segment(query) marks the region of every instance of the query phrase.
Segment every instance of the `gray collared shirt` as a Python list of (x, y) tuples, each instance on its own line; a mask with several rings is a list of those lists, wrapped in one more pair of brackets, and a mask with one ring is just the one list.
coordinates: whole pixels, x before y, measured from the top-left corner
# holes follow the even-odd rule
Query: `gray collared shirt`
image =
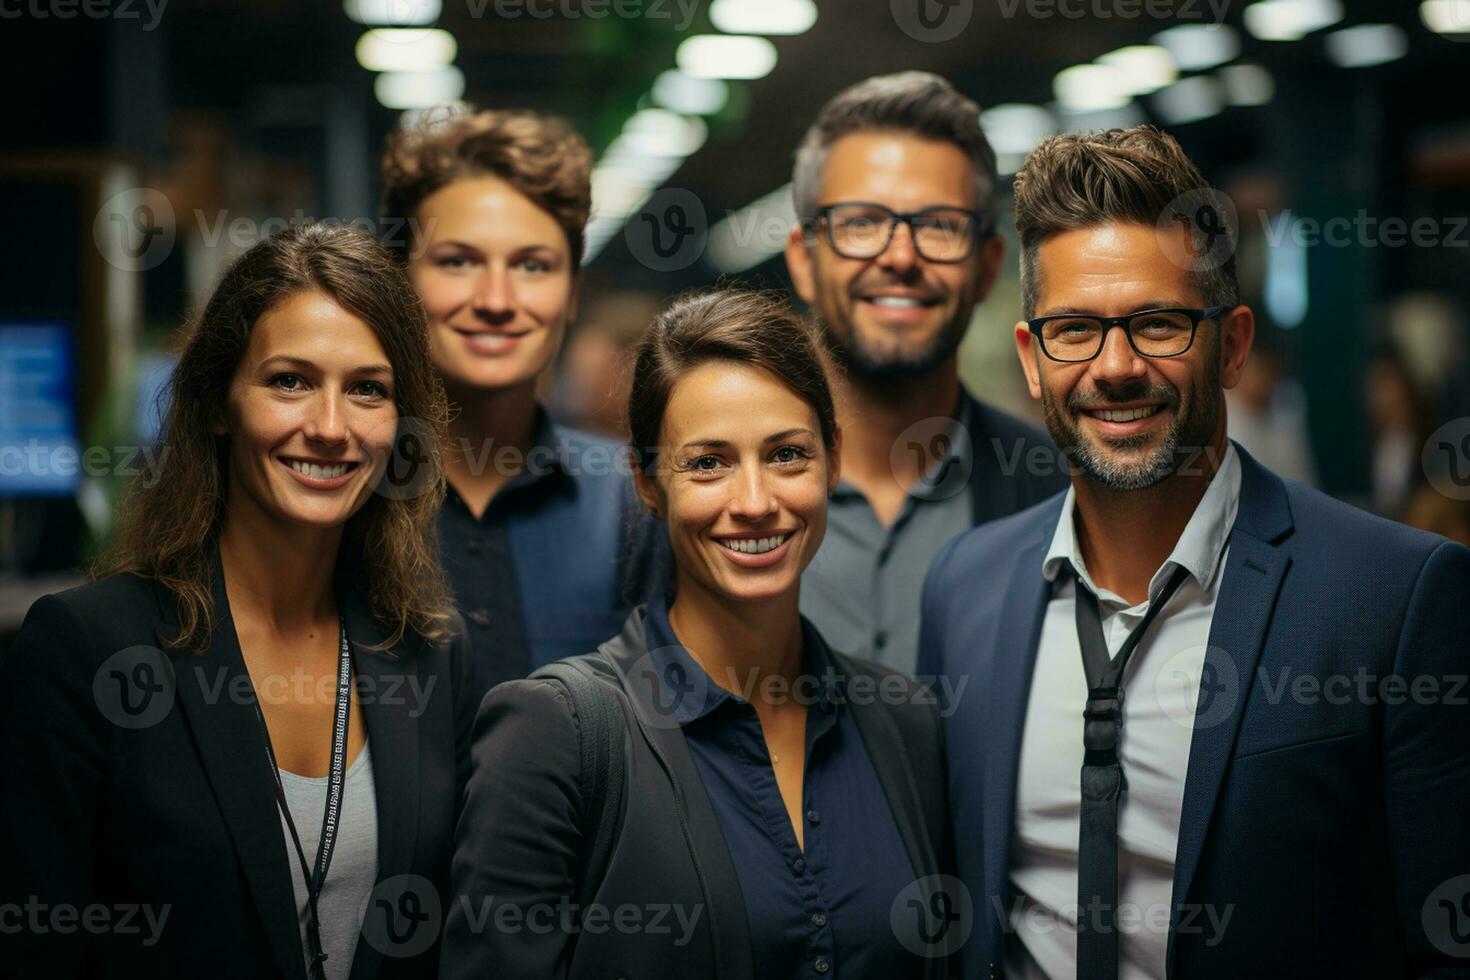
[(802, 578), (800, 612), (815, 624), (831, 647), (851, 655), (872, 660), (911, 676), (916, 668), (922, 586), (929, 568), (940, 549), (953, 538), (973, 526), (973, 504), (969, 488), (975, 453), (968, 433), (977, 431), (970, 400), (962, 397), (962, 425), (951, 431), (949, 450), (910, 491), (892, 525), (884, 528), (863, 493), (847, 481), (840, 482), (829, 504), (827, 532), (820, 549)]

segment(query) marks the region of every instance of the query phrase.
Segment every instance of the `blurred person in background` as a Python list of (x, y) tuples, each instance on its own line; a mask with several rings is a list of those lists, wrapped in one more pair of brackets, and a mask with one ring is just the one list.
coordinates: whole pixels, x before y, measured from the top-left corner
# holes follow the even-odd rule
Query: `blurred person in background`
[(1426, 485), (1418, 488), (1411, 498), (1403, 518), (1406, 524), (1470, 546), (1470, 500), (1449, 497), (1438, 491), (1435, 487)]
[(1066, 487), (1065, 471), (1045, 433), (976, 399), (960, 384), (957, 353), (975, 306), (989, 293), (1004, 257), (1004, 246), (994, 227), (995, 156), (979, 125), (979, 107), (935, 74), (906, 72), (866, 80), (838, 94), (823, 109), (797, 149), (792, 188), (799, 223), (790, 234), (785, 255), (795, 290), (813, 310), (836, 366), (835, 397), (846, 438), (844, 474), (831, 503), (828, 541), (807, 572), (801, 607), (837, 648), (911, 674), (917, 657), (919, 592), (932, 558), (951, 538), (977, 524), (1020, 510)]
[(1264, 465), (1281, 476), (1310, 485), (1317, 485), (1316, 464), (1308, 433), (1305, 397), (1300, 385), (1283, 372), (1283, 353), (1278, 340), (1259, 322), (1256, 338), (1238, 384), (1226, 392), (1228, 434)]
[[(405, 275), (379, 243), (361, 232), (304, 225), (251, 247), (228, 271), (187, 334), (171, 388), (158, 468), (134, 481), (120, 511), (116, 539), (90, 583), (35, 603), (0, 671), (0, 908), (39, 908), (42, 925), (0, 929), (0, 974), (31, 977), (363, 976), (434, 977), (438, 940), (395, 916), (405, 881), (446, 888), (453, 828), (468, 767), (468, 736), (476, 702), (447, 584), (439, 567), (434, 523), (443, 488), (438, 449), (447, 406), (429, 361), (425, 320)], [(382, 492), (407, 418), (421, 438), (415, 493)], [(126, 906), (139, 913), (132, 929), (45, 929), (53, 914)]]
[[(841, 442), (817, 336), (784, 302), (761, 294), (718, 290), (676, 299), (639, 347), (628, 410), (640, 498), (667, 526), (677, 563), (670, 589), (631, 613), (621, 635), (595, 653), (552, 668), (571, 671), (502, 685), (485, 698), (476, 726), (473, 770), (462, 820), (446, 929), (445, 977), (721, 977), (730, 980), (829, 976), (893, 980), (945, 977), (949, 920), (931, 915), (916, 921), (913, 910), (954, 909), (929, 889), (948, 868), (940, 720), (932, 700), (903, 675), (835, 652), (798, 609), (803, 572), (823, 541), (829, 495), (839, 480)], [(491, 900), (496, 914), (546, 923), (541, 929), (476, 928), (476, 917)], [(673, 909), (662, 928), (625, 927), (624, 910)], [(600, 788), (591, 760), (616, 760)], [(612, 909), (621, 925), (604, 928)]]
[(564, 121), (523, 110), (445, 114), (390, 136), (382, 162), (384, 230), (390, 234), (428, 313), (431, 355), (451, 402), (446, 468), (448, 492), (440, 518), (442, 557), (477, 653), (476, 679), (486, 689), (562, 657), (583, 653), (616, 633), (632, 604), (651, 590), (658, 529), (642, 518), (619, 444), (557, 425), (536, 398), (537, 384), (553, 362), (576, 311), (585, 228), (589, 216), (591, 153), (583, 139)]
[(1379, 348), (1369, 365), (1366, 380), (1366, 397), (1371, 445), (1371, 500), (1374, 511), (1396, 519), (1402, 515), (1415, 488), (1423, 478), (1422, 451), (1431, 430), (1428, 412), (1417, 381), (1403, 356), (1392, 345)]
[(591, 303), (567, 342), (553, 392), (553, 400), (561, 417), (584, 429), (609, 438), (625, 440), (627, 435), (626, 409), (631, 370), (630, 353), (659, 313), (659, 300), (649, 292), (625, 291), (605, 295)]

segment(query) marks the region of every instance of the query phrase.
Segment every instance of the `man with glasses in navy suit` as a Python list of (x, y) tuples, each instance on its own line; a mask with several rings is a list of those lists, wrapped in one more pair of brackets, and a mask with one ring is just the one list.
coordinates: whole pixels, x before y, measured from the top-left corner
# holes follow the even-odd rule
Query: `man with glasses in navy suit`
[(1218, 198), (1172, 138), (1148, 126), (1044, 141), (1014, 180), (1025, 320), (1016, 326), (1016, 345), (1032, 396), (1041, 400), (1051, 435), (1073, 466), (1068, 492), (956, 538), (936, 559), (923, 588), (919, 673), (947, 675), (958, 695), (945, 724), (960, 876), (973, 897), (975, 932), (962, 953), (965, 976), (1059, 980), (1307, 976), (1380, 978), (1466, 975), (1470, 968), (1470, 691), (1470, 549), (1372, 517), (1272, 473), (1227, 439), (1223, 391), (1238, 381), (1254, 336), (1253, 313), (1239, 302), (1231, 242)]

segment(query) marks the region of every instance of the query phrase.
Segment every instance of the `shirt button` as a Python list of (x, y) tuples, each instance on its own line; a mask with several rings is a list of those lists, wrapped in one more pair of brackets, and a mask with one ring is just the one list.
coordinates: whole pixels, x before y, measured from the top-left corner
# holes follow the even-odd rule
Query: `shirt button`
[(824, 974), (830, 970), (830, 962), (824, 957), (819, 956), (815, 960), (813, 966), (817, 973)]
[(482, 544), (480, 539), (476, 538), (470, 538), (467, 543), (467, 549), (470, 554), (475, 555), (481, 554), (482, 550)]
[(821, 911), (811, 914), (811, 921), (814, 926), (818, 928), (826, 927), (828, 919), (826, 913)]
[(466, 615), (474, 622), (478, 625), (483, 627), (489, 625), (491, 620), (488, 610), (482, 609), (469, 610)]
[(815, 824), (820, 823), (820, 817), (819, 812), (813, 809), (808, 811), (806, 815), (807, 818), (810, 823)]
[(798, 874), (803, 873), (806, 867), (806, 863), (804, 858), (798, 858), (793, 861), (792, 866), (793, 870)]
[(885, 630), (880, 630), (875, 634), (874, 642), (875, 648), (880, 650), (885, 648), (888, 640), (888, 632)]

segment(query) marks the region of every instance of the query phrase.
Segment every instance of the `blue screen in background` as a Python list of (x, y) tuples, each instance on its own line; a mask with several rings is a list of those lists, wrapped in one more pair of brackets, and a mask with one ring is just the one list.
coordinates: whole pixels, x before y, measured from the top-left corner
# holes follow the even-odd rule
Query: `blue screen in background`
[(11, 321), (0, 323), (0, 496), (62, 496), (75, 494), (83, 469), (76, 429), (75, 384), (76, 364), (71, 326), (60, 323)]

